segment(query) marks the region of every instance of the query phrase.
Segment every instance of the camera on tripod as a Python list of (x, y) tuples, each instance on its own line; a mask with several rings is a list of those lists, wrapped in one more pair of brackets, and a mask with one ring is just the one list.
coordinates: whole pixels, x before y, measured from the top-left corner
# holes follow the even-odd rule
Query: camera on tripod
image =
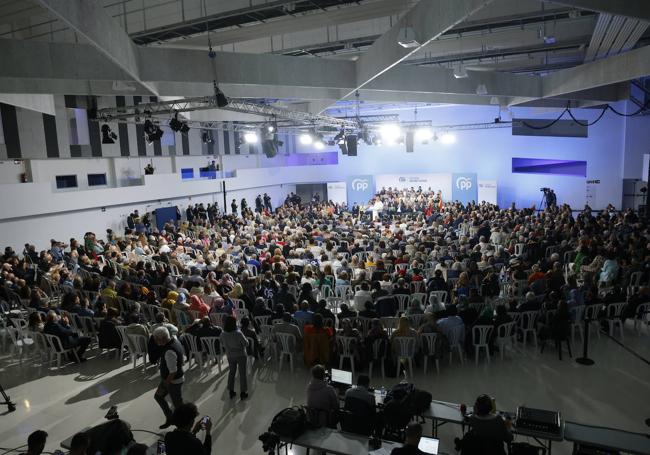
[(551, 189), (547, 187), (542, 187), (544, 188), (540, 188), (540, 192), (541, 191), (545, 193), (549, 192)]

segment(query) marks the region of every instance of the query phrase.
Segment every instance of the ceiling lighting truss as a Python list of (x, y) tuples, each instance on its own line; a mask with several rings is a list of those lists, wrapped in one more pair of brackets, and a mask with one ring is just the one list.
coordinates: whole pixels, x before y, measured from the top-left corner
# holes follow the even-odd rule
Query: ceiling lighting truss
[[(135, 118), (136, 122), (141, 118), (156, 116), (170, 116), (177, 112), (188, 112), (201, 110), (218, 109), (217, 102), (214, 96), (188, 98), (164, 102), (143, 103), (136, 105), (122, 107), (98, 109), (95, 118), (102, 121), (115, 121)], [(290, 110), (273, 106), (252, 103), (236, 99), (230, 99), (228, 105), (219, 109), (287, 120), (306, 125), (321, 125), (339, 127), (358, 128), (358, 122), (353, 119), (343, 119), (322, 115)]]

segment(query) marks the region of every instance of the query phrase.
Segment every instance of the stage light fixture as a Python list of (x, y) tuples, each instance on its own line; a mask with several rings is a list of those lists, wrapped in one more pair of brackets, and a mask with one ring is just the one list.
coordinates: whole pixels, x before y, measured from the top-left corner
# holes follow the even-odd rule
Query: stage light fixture
[(175, 132), (179, 132), (183, 126), (183, 122), (179, 121), (178, 118), (178, 113), (176, 112), (173, 117), (169, 122), (169, 126), (171, 130)]
[(276, 127), (272, 124), (268, 124), (266, 127), (267, 132), (272, 133), (276, 131)]
[(434, 135), (433, 131), (429, 128), (420, 128), (416, 130), (415, 135), (416, 140), (423, 143), (427, 143), (429, 140), (433, 139)]
[(401, 128), (396, 124), (385, 124), (380, 127), (380, 134), (382, 138), (382, 141), (389, 145), (393, 144), (397, 142), (401, 135)]
[(257, 133), (252, 131), (248, 131), (244, 133), (243, 138), (244, 136), (244, 141), (249, 144), (254, 144), (258, 142), (259, 138)]
[(312, 135), (308, 133), (302, 133), (299, 137), (300, 144), (303, 145), (311, 145), (314, 141), (314, 139)]
[(322, 140), (319, 139), (315, 141), (314, 144), (315, 149), (319, 150), (323, 150), (325, 148), (325, 144), (324, 143)]
[(146, 137), (147, 142), (150, 144), (157, 140), (161, 139), (163, 135), (163, 131), (155, 124), (149, 119), (147, 119), (144, 124), (144, 130)]
[(115, 139), (117, 139), (117, 135), (113, 132), (112, 132), (110, 127), (107, 124), (103, 124), (101, 128), (102, 138), (102, 144), (113, 144), (115, 143)]
[(202, 142), (206, 144), (212, 143), (213, 141), (212, 135), (211, 131), (207, 130), (204, 130), (202, 133)]
[(445, 133), (440, 136), (440, 140), (443, 144), (448, 145), (454, 144), (456, 141), (456, 136), (452, 133), (449, 132)]

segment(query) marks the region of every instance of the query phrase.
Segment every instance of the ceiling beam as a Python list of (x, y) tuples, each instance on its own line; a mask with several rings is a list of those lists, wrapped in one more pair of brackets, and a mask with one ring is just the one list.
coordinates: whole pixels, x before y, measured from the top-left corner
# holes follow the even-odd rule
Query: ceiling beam
[[(432, 41), (491, 2), (493, 0), (421, 0), (409, 11), (390, 29), (383, 34), (356, 62), (356, 86), (346, 94), (346, 97), (363, 87), (427, 45)], [(411, 48), (404, 48), (397, 42), (407, 28), (411, 28), (419, 45)]]
[[(234, 28), (227, 30), (212, 32), (210, 38), (213, 46), (217, 46), (248, 41), (302, 31), (311, 30), (394, 15), (404, 10), (404, 3), (393, 0), (380, 0), (380, 1), (316, 12), (295, 17), (291, 16), (240, 28)], [(184, 39), (171, 40), (164, 43), (163, 47), (172, 47), (198, 49), (208, 49), (208, 36), (204, 33)]]
[(601, 13), (605, 13), (650, 21), (650, 3), (646, 0), (544, 0), (544, 1), (585, 10)]
[(650, 75), (650, 46), (645, 46), (628, 52), (597, 61), (558, 71), (548, 75), (542, 79), (544, 98), (557, 97), (575, 92), (633, 80)]
[[(88, 94), (96, 95), (139, 95), (149, 93), (126, 72), (90, 45), (14, 40), (3, 40), (0, 49), (0, 86), (5, 93)], [(556, 95), (552, 91), (545, 95), (543, 82), (554, 76), (543, 77), (484, 71), (468, 71), (468, 78), (454, 79), (452, 70), (438, 67), (422, 67), (401, 65), (369, 82), (360, 91), (362, 100), (375, 101), (451, 103), (471, 104), (478, 99), (483, 100), (480, 104), (493, 102), (492, 97), (508, 99), (514, 98), (526, 102), (530, 100), (567, 94), (569, 99), (585, 101), (614, 101), (623, 96), (607, 88), (578, 93), (583, 87), (577, 86)], [(263, 98), (293, 100), (338, 100), (354, 89), (357, 80), (355, 63), (351, 61), (293, 57), (266, 54), (220, 53), (215, 58), (221, 89), (229, 96), (235, 98)], [(206, 52), (163, 48), (144, 47), (138, 49), (137, 58), (141, 81), (157, 87), (159, 96), (196, 97), (212, 94), (213, 75)], [(478, 85), (485, 85), (487, 95), (477, 95)], [(602, 84), (591, 84), (587, 89), (616, 82), (605, 80)]]
[(108, 15), (100, 2), (80, 0), (39, 0), (39, 3), (58, 19), (62, 21), (77, 33), (82, 36), (96, 48), (136, 81), (141, 84), (153, 94), (158, 94), (154, 85), (143, 82), (140, 78), (140, 70), (137, 52), (137, 48), (128, 35), (118, 24), (118, 22)]

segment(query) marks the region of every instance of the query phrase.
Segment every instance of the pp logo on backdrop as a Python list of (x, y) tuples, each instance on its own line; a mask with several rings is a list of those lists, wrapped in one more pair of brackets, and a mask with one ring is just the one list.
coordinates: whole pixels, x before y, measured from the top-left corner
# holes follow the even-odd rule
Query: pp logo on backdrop
[(457, 188), (462, 191), (466, 191), (471, 189), (472, 187), (472, 181), (470, 178), (464, 177), (460, 177), (456, 179), (456, 188)]
[(352, 189), (355, 191), (364, 191), (368, 189), (369, 187), (369, 183), (368, 179), (353, 179), (351, 183)]

